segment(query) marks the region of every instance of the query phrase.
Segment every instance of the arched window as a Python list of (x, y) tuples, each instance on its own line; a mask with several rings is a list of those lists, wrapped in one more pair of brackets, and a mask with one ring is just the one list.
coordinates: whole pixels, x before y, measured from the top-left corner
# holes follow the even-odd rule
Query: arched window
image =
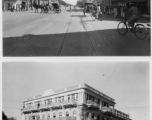
[(41, 119), (40, 118), (40, 115), (38, 115), (37, 118), (37, 120)]
[(56, 114), (54, 112), (53, 117), (54, 118), (56, 118)]
[(27, 120), (27, 116), (25, 116), (25, 120)]
[(75, 109), (73, 112), (73, 115), (77, 114), (76, 113)]
[(59, 115), (60, 118), (62, 116), (62, 112), (60, 112)]
[(69, 112), (67, 110), (66, 115), (67, 116), (69, 116)]
[(42, 116), (42, 119), (46, 118), (45, 117), (44, 113)]
[(50, 114), (48, 113), (47, 117), (50, 118)]

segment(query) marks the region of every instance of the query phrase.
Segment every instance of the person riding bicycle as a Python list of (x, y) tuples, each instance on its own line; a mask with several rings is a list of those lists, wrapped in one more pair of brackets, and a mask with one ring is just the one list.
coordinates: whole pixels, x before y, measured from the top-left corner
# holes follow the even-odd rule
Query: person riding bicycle
[(138, 8), (133, 4), (135, 3), (129, 3), (130, 8), (127, 14), (128, 18), (129, 16), (128, 22), (128, 26), (131, 26), (133, 29), (134, 25), (135, 21), (137, 21), (139, 18), (139, 12)]

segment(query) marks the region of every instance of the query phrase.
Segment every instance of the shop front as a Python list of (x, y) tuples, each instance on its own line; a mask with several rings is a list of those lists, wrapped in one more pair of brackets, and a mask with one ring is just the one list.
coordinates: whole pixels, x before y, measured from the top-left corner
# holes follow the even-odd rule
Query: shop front
[(112, 7), (125, 8), (127, 7), (128, 9), (128, 4), (131, 2), (135, 4), (138, 8), (139, 9), (141, 14), (150, 14), (150, 0), (112, 0), (112, 4), (111, 5)]
[(126, 3), (132, 2), (135, 3), (138, 8), (139, 9), (141, 14), (149, 14), (150, 16), (150, 0), (126, 0)]

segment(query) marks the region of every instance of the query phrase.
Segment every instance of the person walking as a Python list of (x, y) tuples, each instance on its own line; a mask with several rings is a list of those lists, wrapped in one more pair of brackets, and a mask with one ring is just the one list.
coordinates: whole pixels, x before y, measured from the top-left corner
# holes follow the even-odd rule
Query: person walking
[(99, 18), (99, 14), (100, 14), (104, 17), (103, 13), (101, 11), (100, 5), (101, 4), (97, 3), (97, 7), (96, 18), (97, 20)]
[(116, 18), (118, 13), (117, 10), (116, 6), (114, 9), (114, 17)]

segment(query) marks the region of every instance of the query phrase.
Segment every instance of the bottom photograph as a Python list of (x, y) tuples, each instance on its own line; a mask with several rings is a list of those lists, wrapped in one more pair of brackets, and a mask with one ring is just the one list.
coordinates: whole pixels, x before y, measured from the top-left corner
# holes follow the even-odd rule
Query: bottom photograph
[(2, 65), (2, 119), (5, 120), (150, 120), (150, 66), (149, 62), (3, 62)]

